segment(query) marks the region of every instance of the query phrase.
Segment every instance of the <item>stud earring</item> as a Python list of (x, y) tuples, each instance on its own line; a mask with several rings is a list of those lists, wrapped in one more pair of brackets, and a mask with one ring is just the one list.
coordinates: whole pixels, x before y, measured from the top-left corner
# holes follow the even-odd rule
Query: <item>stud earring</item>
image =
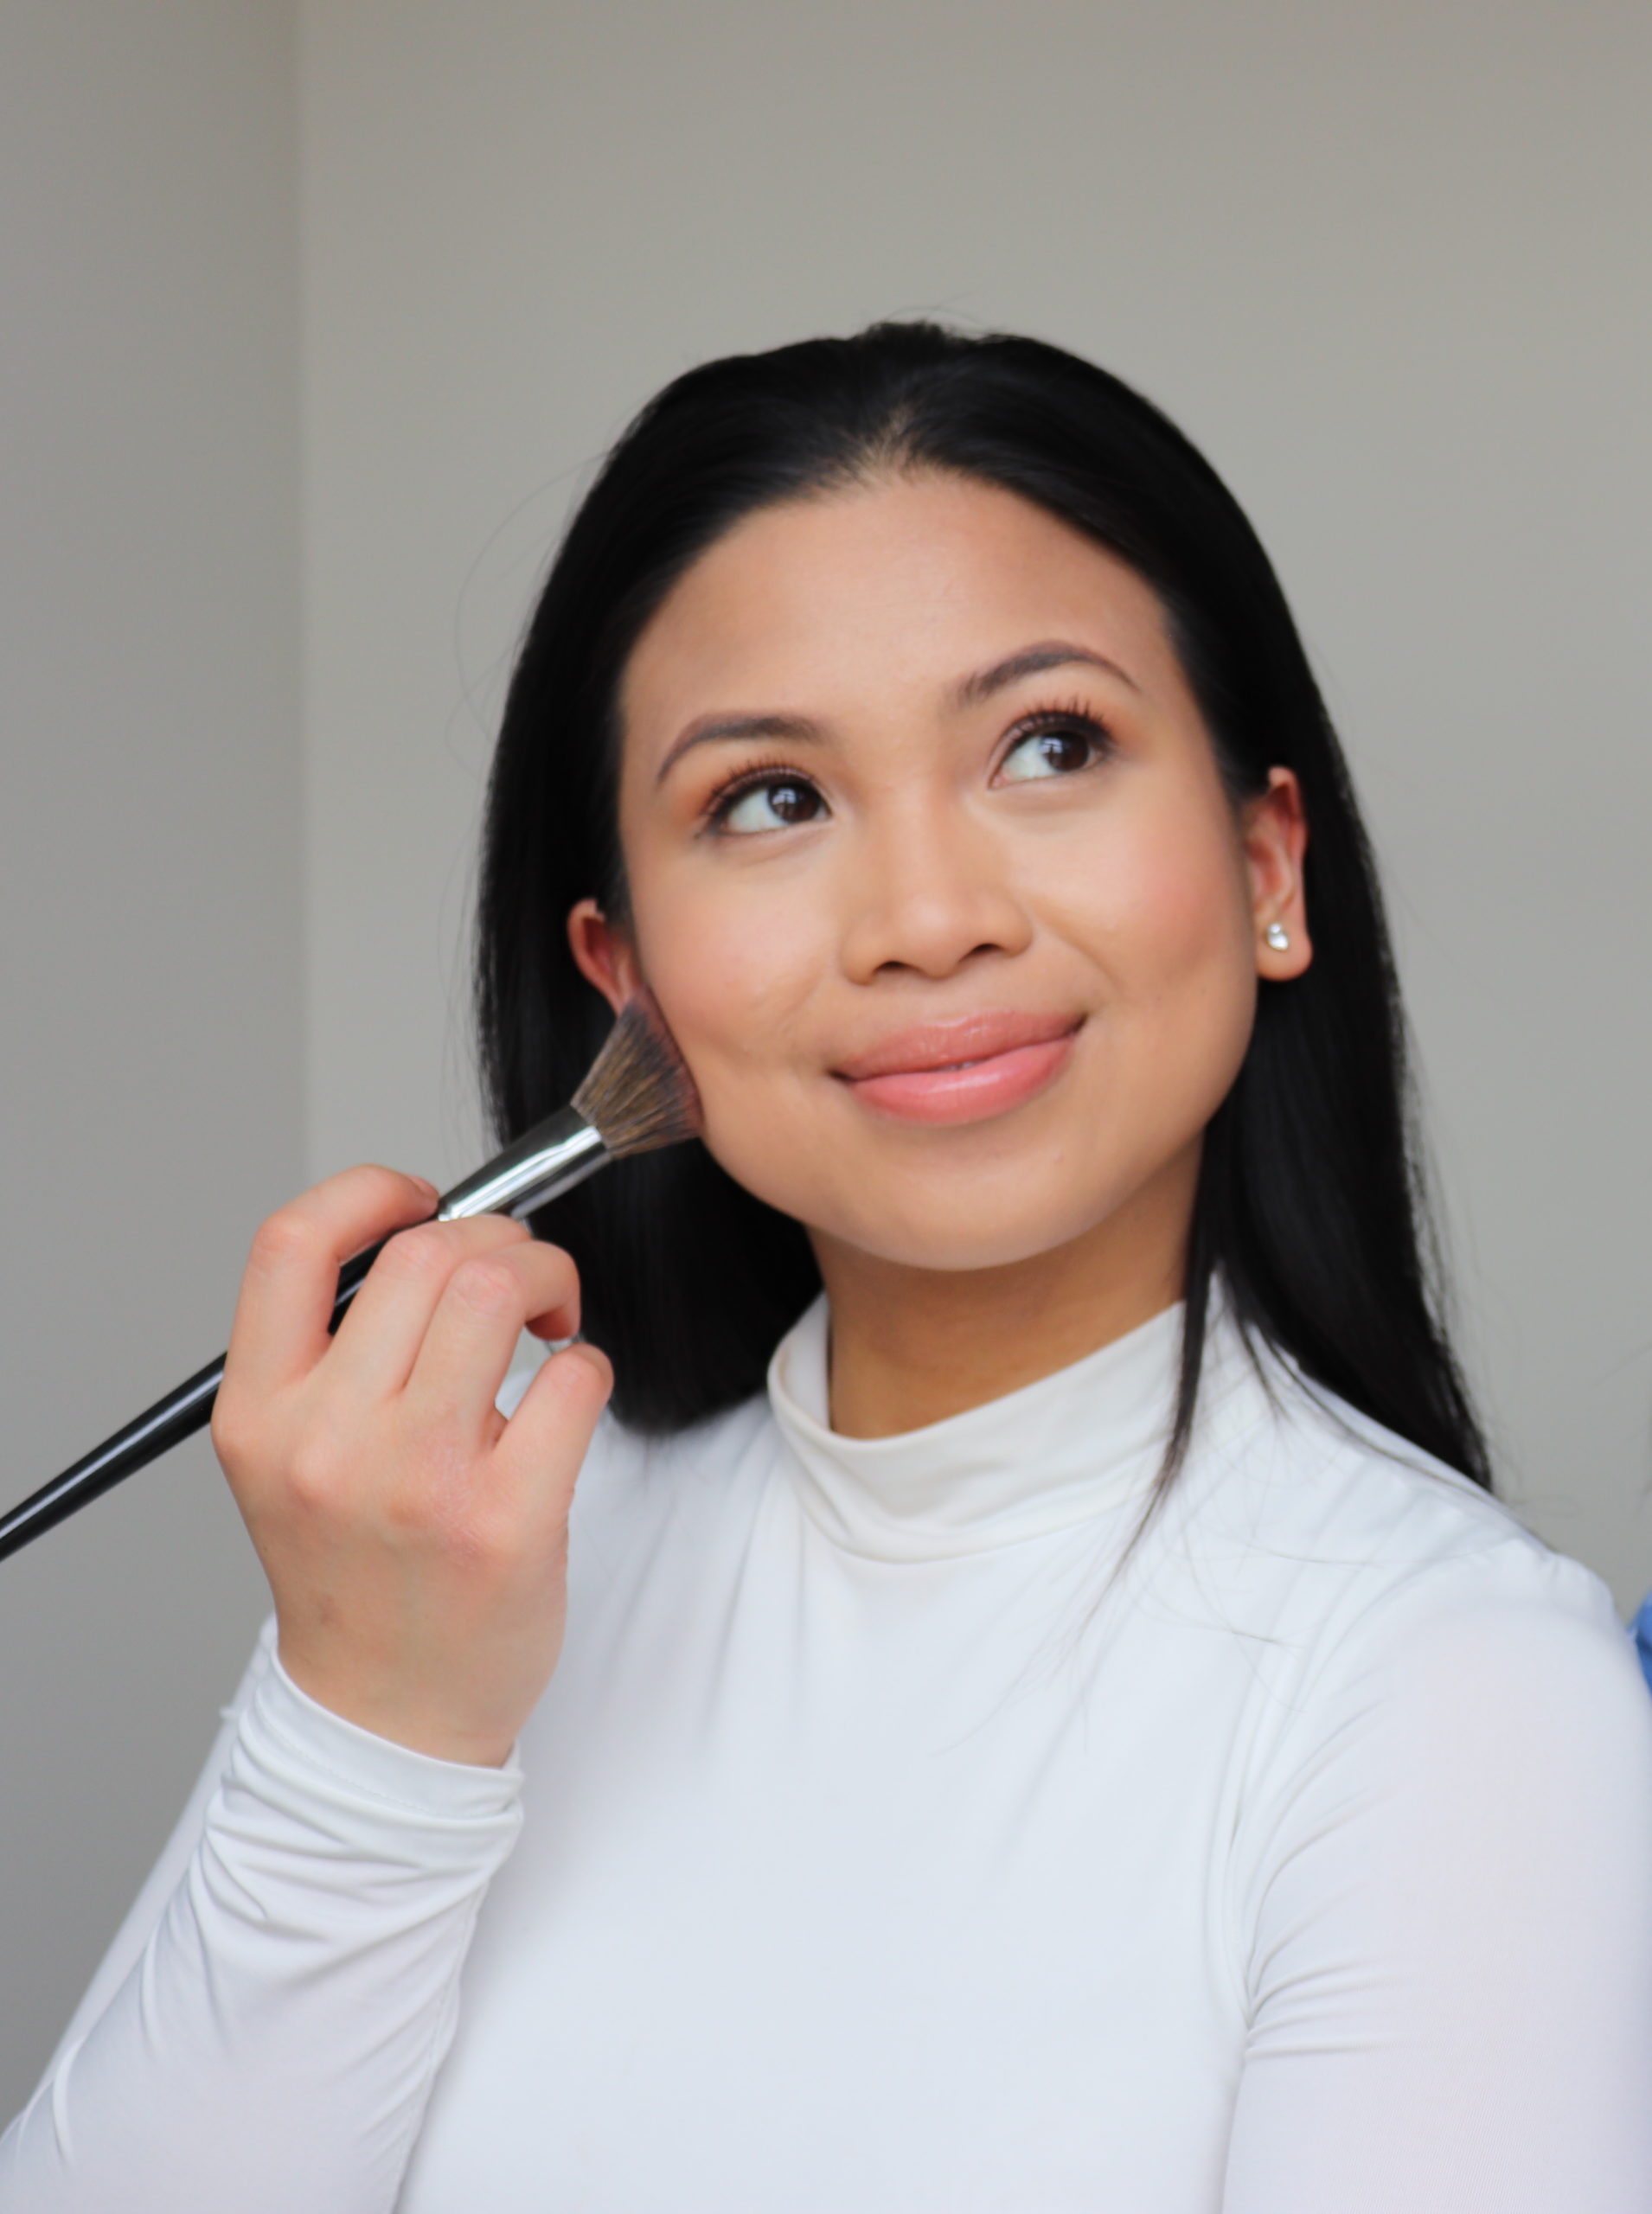
[(1276, 920), (1269, 925), (1265, 932), (1266, 944), (1276, 951), (1288, 949), (1290, 942), (1289, 935), (1282, 925)]

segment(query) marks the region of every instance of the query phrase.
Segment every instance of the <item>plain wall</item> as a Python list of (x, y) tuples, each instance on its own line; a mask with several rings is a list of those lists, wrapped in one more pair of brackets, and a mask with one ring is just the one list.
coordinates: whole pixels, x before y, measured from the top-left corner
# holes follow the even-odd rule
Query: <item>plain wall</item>
[[(0, 521), (0, 917), (3, 983), (5, 1504), (30, 1491), (221, 1350), (251, 1230), (300, 1180), (302, 1099), (294, 42), (289, 10), (238, 0), (9, 3), (0, 14), (0, 289), (4, 304)], [(20, 2105), (179, 1809), (268, 1600), (205, 1439), (195, 1440), (0, 1567), (0, 2116)]]
[[(0, 58), (9, 243), (6, 437), (22, 489), (5, 509), (8, 923), (13, 1232), (6, 1245), (14, 1490), (25, 1490), (219, 1347), (254, 1223), (303, 1181), (374, 1157), (451, 1181), (478, 1158), (464, 963), (477, 806), (511, 647), (567, 507), (637, 404), (693, 361), (920, 310), (1032, 331), (1091, 354), (1166, 404), (1229, 477), (1274, 553), (1347, 738), (1389, 880), (1458, 1263), (1468, 1349), (1504, 1449), (1508, 1488), (1543, 1533), (1607, 1574), (1625, 1609), (1651, 1584), (1645, 957), (1652, 892), (1639, 862), (1652, 781), (1636, 655), (1648, 595), (1652, 336), (1643, 276), (1652, 23), (1638, 3), (1413, 1), (1381, 9), (959, 0), (572, 6), (567, 0), (311, 0), (302, 14), (298, 157), (283, 6), (11, 7)], [(200, 1444), (4, 1567), (6, 2085), (20, 2099), (181, 1799), (263, 1605), (248, 1553)], [(295, 593), (303, 575), (304, 818), (300, 867)], [(302, 336), (302, 559), (293, 373)]]

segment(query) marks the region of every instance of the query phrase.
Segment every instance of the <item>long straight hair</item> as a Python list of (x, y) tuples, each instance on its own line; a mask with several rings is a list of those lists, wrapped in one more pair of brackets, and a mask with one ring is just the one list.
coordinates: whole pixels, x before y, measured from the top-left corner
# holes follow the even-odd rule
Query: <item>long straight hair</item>
[[(1376, 874), (1344, 759), (1274, 570), (1240, 507), (1207, 462), (1158, 408), (1111, 374), (1048, 343), (913, 320), (715, 361), (681, 374), (644, 406), (613, 447), (571, 521), (531, 617), (508, 695), (486, 802), (477, 920), (475, 980), (482, 1077), (496, 1138), (504, 1143), (570, 1097), (606, 1034), (611, 1012), (572, 960), (565, 918), (585, 895), (621, 924), (631, 912), (617, 826), (619, 683), (631, 646), (676, 580), (725, 532), (757, 509), (906, 471), (941, 471), (1017, 493), (1123, 559), (1157, 594), (1233, 805), (1264, 789), (1275, 764), (1296, 771), (1311, 832), (1303, 874), (1316, 957), (1297, 980), (1260, 982), (1253, 1031), (1240, 1071), (1206, 1134), (1187, 1260), (1180, 1374), (1171, 1431), (1149, 1513), (1175, 1477), (1191, 1437), (1214, 1288), (1220, 1283), (1248, 1344), (1284, 1354), (1305, 1378), (1489, 1490), (1488, 1455), (1448, 1334), (1414, 1125), (1404, 1022)], [(674, 1433), (759, 1391), (774, 1345), (821, 1288), (804, 1227), (746, 1192), (695, 1142), (616, 1164), (534, 1217), (535, 1230), (568, 1248), (581, 1271), (584, 1328), (613, 1358), (615, 1415), (639, 1431)]]

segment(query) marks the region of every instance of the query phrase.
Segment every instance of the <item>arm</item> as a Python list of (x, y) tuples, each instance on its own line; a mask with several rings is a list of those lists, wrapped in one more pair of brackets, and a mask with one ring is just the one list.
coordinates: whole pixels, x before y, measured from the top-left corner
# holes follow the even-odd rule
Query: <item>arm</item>
[(1575, 1563), (1516, 1545), (1431, 1570), (1354, 1631), (1320, 1683), (1303, 1694), (1293, 1739), (1258, 1819), (1249, 1895), (1251, 2032), (1232, 2136), (1224, 2214), (1644, 2214), (1652, 2195), (1652, 1707), (1603, 1585)]
[(76, 2019), (41, 2091), (0, 2147), (0, 2214), (145, 2214), (223, 2204), (242, 2214), (381, 2214), (392, 2204), (455, 2019), (458, 1979), (479, 1903), (519, 1821), (515, 1739), (555, 1665), (564, 1627), (568, 1507), (612, 1373), (598, 1348), (566, 1342), (541, 1365), (508, 1414), (501, 1390), (523, 1328), (547, 1340), (578, 1328), (579, 1280), (569, 1257), (503, 1217), (418, 1224), (386, 1242), (336, 1330), (331, 1321), (341, 1262), (431, 1207), (435, 1187), (367, 1165), (317, 1186), (261, 1225), (244, 1275), (213, 1421), (213, 1440), (272, 1586), (277, 1622), (186, 1819)]
[(373, 1736), (317, 1705), (285, 1677), (266, 1632), (189, 1807), (78, 2012), (37, 2094), (0, 2143), (0, 2209), (6, 2214), (174, 2214), (178, 2207), (234, 2206), (240, 2214), (381, 2214), (393, 2205), (436, 2071), (454, 2033), (458, 1977), (480, 1899), (519, 1827), (519, 1771), (438, 1760)]

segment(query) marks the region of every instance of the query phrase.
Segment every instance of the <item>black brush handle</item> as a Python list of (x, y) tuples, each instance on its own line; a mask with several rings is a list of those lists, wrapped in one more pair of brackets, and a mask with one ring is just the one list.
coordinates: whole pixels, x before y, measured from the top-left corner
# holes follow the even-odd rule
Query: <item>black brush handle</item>
[[(0, 1519), (0, 1561), (208, 1424), (227, 1358), (221, 1355)], [(611, 1160), (600, 1131), (570, 1105), (545, 1118), (483, 1167), (441, 1197), (432, 1219), (450, 1220), (491, 1212), (521, 1216), (563, 1193)], [(341, 1269), (329, 1330), (335, 1330), (387, 1237), (349, 1258)]]
[[(225, 1355), (221, 1355), (80, 1460), (0, 1518), (0, 1560), (7, 1557), (208, 1424), (225, 1368)], [(340, 1269), (339, 1288), (328, 1329), (335, 1330), (387, 1238), (353, 1257)]]

